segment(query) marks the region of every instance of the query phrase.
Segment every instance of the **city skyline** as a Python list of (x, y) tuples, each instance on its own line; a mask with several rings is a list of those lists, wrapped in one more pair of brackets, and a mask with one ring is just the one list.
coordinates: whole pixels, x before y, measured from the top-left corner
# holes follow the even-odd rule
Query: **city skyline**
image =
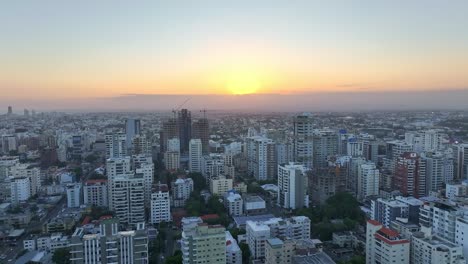
[[(245, 109), (244, 100), (258, 105), (263, 110), (275, 110), (274, 103), (283, 111), (306, 110), (296, 105), (299, 99), (304, 104), (320, 104), (319, 109), (370, 109), (393, 108), (417, 109), (424, 107), (444, 108), (435, 101), (431, 105), (424, 99), (419, 99), (412, 108), (408, 104), (405, 94), (408, 90), (415, 98), (429, 98), (435, 95), (444, 94), (442, 105), (450, 109), (465, 108), (459, 97), (468, 90), (468, 34), (464, 28), (468, 23), (468, 17), (463, 13), (468, 7), (467, 1), (452, 1), (445, 3), (439, 1), (389, 2), (363, 1), (337, 2), (299, 1), (292, 4), (276, 1), (222, 3), (215, 1), (205, 1), (192, 5), (188, 2), (174, 2), (144, 1), (134, 4), (118, 4), (106, 1), (94, 2), (66, 3), (58, 1), (38, 2), (3, 2), (0, 14), (4, 22), (0, 27), (3, 32), (0, 43), (0, 88), (2, 95), (0, 106), (14, 105), (16, 110), (27, 107), (48, 110), (113, 110), (121, 109), (155, 110), (172, 109), (183, 97), (216, 98), (217, 103), (210, 102), (207, 107), (217, 109)], [(167, 106), (144, 104), (139, 109), (141, 99), (133, 101), (128, 98), (159, 97)], [(363, 105), (361, 101), (366, 102), (373, 99), (373, 105)], [(189, 107), (199, 107), (194, 99)], [(285, 99), (280, 105), (276, 96)], [(177, 99), (166, 101), (173, 94)], [(344, 99), (339, 97), (350, 97), (359, 99)], [(242, 97), (232, 95), (250, 95)]]

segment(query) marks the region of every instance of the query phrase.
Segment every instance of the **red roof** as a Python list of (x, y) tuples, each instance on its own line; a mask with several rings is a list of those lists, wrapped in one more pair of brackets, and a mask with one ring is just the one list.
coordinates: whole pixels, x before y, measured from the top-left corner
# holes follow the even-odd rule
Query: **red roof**
[(206, 220), (210, 220), (217, 219), (220, 217), (216, 214), (207, 214), (209, 215), (204, 215), (200, 217), (201, 219), (205, 221)]
[(373, 235), (375, 236), (374, 237), (386, 243), (386, 244), (393, 245), (409, 243), (409, 240), (404, 239), (396, 240), (391, 240), (377, 233)]
[(399, 233), (395, 231), (385, 227), (383, 227), (377, 232), (380, 232), (384, 234), (389, 237), (398, 237), (399, 235)]
[(81, 224), (82, 225), (87, 225), (91, 220), (90, 216), (86, 216), (83, 220)]
[(104, 215), (106, 216), (101, 216), (99, 219), (100, 221), (109, 219), (113, 218), (112, 215)]
[(368, 220), (367, 222), (375, 226), (383, 225), (381, 223), (375, 220)]
[(107, 179), (90, 179), (92, 180), (87, 180), (86, 183), (87, 184), (104, 183), (107, 182)]

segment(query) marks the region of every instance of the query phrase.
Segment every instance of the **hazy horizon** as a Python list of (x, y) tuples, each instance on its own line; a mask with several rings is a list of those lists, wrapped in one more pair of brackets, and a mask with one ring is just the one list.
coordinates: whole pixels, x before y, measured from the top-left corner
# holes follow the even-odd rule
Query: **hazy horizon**
[(177, 107), (187, 100), (183, 108), (198, 110), (204, 109), (211, 110), (244, 111), (268, 111), (287, 112), (310, 111), (361, 111), (384, 110), (468, 110), (468, 105), (466, 101), (468, 97), (468, 89), (428, 91), (412, 91), (402, 92), (398, 91), (376, 92), (323, 92), (296, 94), (260, 94), (238, 95), (189, 95), (131, 94), (112, 97), (50, 100), (37, 100), (33, 99), (23, 100), (6, 100), (0, 97), (0, 112), (6, 112), (7, 106), (12, 106), (15, 112), (21, 114), (23, 109), (33, 109), (39, 111), (64, 111), (81, 112), (104, 111), (169, 111)]

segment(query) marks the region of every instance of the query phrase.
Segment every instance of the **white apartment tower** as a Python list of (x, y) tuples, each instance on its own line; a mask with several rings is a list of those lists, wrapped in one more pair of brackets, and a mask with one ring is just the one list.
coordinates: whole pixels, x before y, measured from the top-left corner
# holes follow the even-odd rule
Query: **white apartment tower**
[(132, 173), (117, 176), (112, 179), (109, 179), (109, 208), (114, 211), (117, 218), (121, 221), (119, 222), (135, 226), (138, 223), (145, 221), (144, 189), (145, 185), (143, 177)]
[(105, 135), (106, 155), (107, 158), (118, 158), (123, 157), (127, 155), (127, 146), (126, 139), (127, 137), (125, 133), (115, 133), (111, 134), (107, 134)]
[(307, 192), (308, 185), (307, 176), (305, 172), (305, 167), (294, 163), (290, 163), (286, 165), (278, 165), (278, 205), (284, 208), (291, 209), (296, 209), (310, 206), (309, 205), (309, 196)]
[(189, 171), (192, 172), (201, 172), (202, 151), (202, 144), (201, 139), (191, 139), (189, 143)]
[(168, 186), (165, 184), (157, 184), (153, 187), (153, 191), (151, 195), (151, 201), (150, 224), (158, 224), (162, 222), (167, 222), (171, 221), (170, 208), (170, 200)]
[(368, 162), (358, 166), (357, 189), (357, 193), (358, 199), (363, 200), (370, 196), (374, 196), (379, 194), (379, 187), (380, 173), (373, 162)]
[(366, 234), (366, 263), (372, 264), (377, 263), (383, 264), (410, 263), (410, 241), (401, 237), (399, 233), (395, 231), (382, 226), (383, 225), (374, 220), (368, 220)]

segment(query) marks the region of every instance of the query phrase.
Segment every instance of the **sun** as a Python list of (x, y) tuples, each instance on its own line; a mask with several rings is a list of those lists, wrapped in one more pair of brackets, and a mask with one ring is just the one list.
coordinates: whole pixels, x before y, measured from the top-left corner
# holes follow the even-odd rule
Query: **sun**
[(239, 95), (252, 94), (258, 92), (261, 87), (261, 83), (259, 79), (252, 75), (248, 74), (241, 74), (239, 75), (235, 75), (228, 79), (226, 86), (227, 86), (227, 90), (232, 94), (235, 95)]

